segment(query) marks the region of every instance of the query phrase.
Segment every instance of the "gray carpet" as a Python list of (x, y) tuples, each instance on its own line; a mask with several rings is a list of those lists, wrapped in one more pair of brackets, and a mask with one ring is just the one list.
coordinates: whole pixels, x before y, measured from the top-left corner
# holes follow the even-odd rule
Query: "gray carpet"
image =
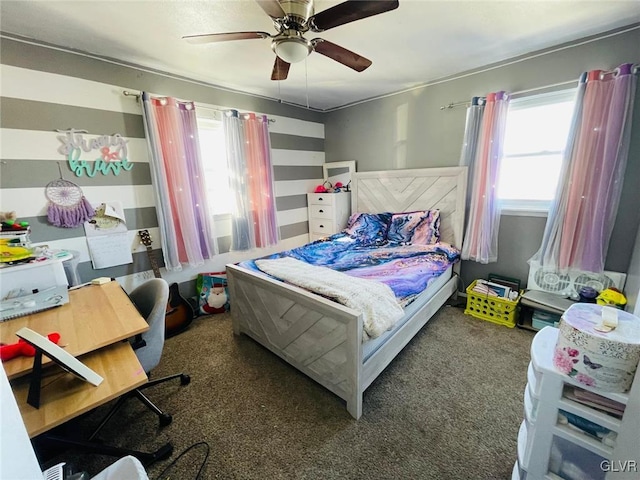
[[(166, 341), (162, 363), (153, 373), (153, 378), (181, 371), (191, 374), (191, 384), (183, 387), (176, 381), (146, 391), (159, 406), (174, 415), (172, 424), (160, 430), (155, 416), (132, 398), (118, 416), (113, 418), (100, 436), (104, 442), (148, 451), (170, 440), (176, 448), (171, 459), (148, 467), (149, 478), (156, 478), (186, 447), (205, 441), (211, 449), (201, 479), (509, 479), (516, 456), (516, 440), (523, 413), (522, 403), (532, 332), (503, 327), (463, 315), (461, 308), (444, 307), (365, 392), (362, 418), (357, 422), (347, 413), (344, 402), (247, 337), (234, 337), (229, 314), (197, 318), (187, 331)], [(161, 478), (194, 479), (205, 455), (205, 446), (196, 446), (174, 464)], [(114, 458), (66, 452), (53, 459), (69, 460), (93, 475), (112, 462)], [(69, 426), (78, 434), (95, 424), (102, 408)]]

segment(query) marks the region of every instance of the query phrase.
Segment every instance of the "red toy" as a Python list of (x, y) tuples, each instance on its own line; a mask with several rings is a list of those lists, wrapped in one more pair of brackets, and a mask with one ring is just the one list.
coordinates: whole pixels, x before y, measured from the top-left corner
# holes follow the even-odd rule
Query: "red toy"
[[(19, 356), (26, 356), (30, 357), (35, 356), (35, 348), (24, 340), (19, 338), (19, 341), (13, 344), (6, 344), (0, 345), (0, 360), (5, 361), (12, 359)], [(61, 334), (53, 332), (47, 336), (49, 340), (56, 344), (58, 344)]]

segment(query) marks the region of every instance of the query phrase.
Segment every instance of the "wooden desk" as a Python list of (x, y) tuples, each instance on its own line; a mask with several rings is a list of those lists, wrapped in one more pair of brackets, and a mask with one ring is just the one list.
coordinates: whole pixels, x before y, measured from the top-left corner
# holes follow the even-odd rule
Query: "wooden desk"
[[(41, 391), (41, 407), (37, 409), (25, 403), (29, 387), (29, 378), (17, 379), (31, 371), (33, 364), (33, 357), (17, 357), (2, 364), (11, 382), (28, 434), (32, 437), (44, 432), (117, 397), (147, 382), (146, 375), (129, 343), (121, 341), (148, 330), (149, 326), (117, 282), (113, 281), (107, 284), (86, 286), (69, 291), (69, 303), (62, 306), (0, 323), (0, 342), (13, 343), (19, 339), (14, 333), (23, 327), (27, 327), (45, 336), (53, 332), (61, 333), (60, 344), (70, 354), (76, 357), (104, 378), (103, 382), (97, 387), (81, 380), (58, 367), (53, 365), (45, 371)], [(43, 366), (52, 364), (52, 360), (43, 355)]]
[[(9, 378), (13, 378), (12, 389), (28, 434), (31, 438), (42, 434), (55, 442), (102, 454), (119, 457), (132, 454), (147, 465), (170, 456), (174, 447), (169, 443), (152, 452), (143, 452), (114, 447), (94, 442), (56, 436), (46, 433), (53, 428), (138, 387), (146, 383), (148, 379), (129, 342), (124, 340), (148, 330), (149, 326), (116, 281), (98, 286), (88, 286), (70, 291), (70, 302), (60, 307), (31, 315), (10, 320), (0, 324), (0, 341), (12, 343), (18, 340), (14, 333), (25, 326), (43, 335), (58, 331), (61, 336), (60, 344), (71, 354), (77, 357), (90, 368), (104, 378), (98, 387), (81, 380), (55, 365), (45, 369), (42, 381), (40, 409), (36, 409), (26, 403), (29, 387), (29, 377), (17, 378), (31, 372), (34, 358), (15, 358), (3, 364)], [(43, 355), (42, 361), (51, 363), (50, 359)]]
[(81, 361), (104, 378), (103, 382), (97, 387), (81, 380), (57, 366), (52, 366), (49, 370), (55, 372), (43, 377), (41, 392), (41, 407), (37, 409), (26, 403), (29, 386), (29, 377), (18, 378), (12, 382), (12, 388), (29, 437), (34, 437), (140, 386), (147, 382), (147, 377), (133, 350), (128, 342), (120, 342), (82, 356)]
[[(0, 323), (0, 342), (11, 344), (19, 340), (15, 332), (25, 326), (45, 336), (53, 332), (61, 334), (60, 343), (70, 355), (79, 356), (134, 336), (148, 330), (148, 325), (117, 282), (113, 281), (102, 285), (89, 285), (69, 292), (69, 302), (65, 305), (31, 315), (13, 319)], [(18, 357), (3, 363), (7, 375), (10, 380), (30, 372), (33, 364), (33, 357)], [(43, 366), (52, 361), (46, 357), (43, 357)]]

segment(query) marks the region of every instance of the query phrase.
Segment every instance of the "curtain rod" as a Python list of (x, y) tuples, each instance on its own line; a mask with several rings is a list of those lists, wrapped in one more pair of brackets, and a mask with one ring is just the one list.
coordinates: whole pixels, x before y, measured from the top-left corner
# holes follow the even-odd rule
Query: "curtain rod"
[(124, 90), (123, 93), (124, 96), (132, 96), (136, 98), (136, 101), (140, 101), (139, 100), (142, 94), (133, 92), (126, 90)]
[[(509, 94), (511, 97), (546, 89), (570, 84), (577, 83), (578, 80), (572, 80), (539, 87), (513, 92)], [(440, 110), (455, 108), (461, 106), (470, 106), (471, 100), (466, 101), (456, 102), (441, 106)], [(484, 96), (479, 98), (485, 98)]]
[[(200, 105), (199, 108), (213, 111), (223, 113), (228, 110), (235, 110), (230, 108), (226, 109), (202, 105)], [(135, 92), (124, 90), (123, 93), (124, 96), (131, 96), (136, 98), (136, 102), (139, 102), (141, 97), (141, 92)], [(269, 123), (275, 123), (277, 120), (266, 117)], [(195, 104), (198, 102), (190, 101)]]
[[(566, 85), (573, 83), (577, 83), (579, 80), (572, 80), (554, 84), (518, 91), (510, 93), (511, 97), (520, 95), (540, 90)], [(440, 106), (440, 110), (450, 109), (462, 106), (469, 106), (471, 102), (470, 99), (466, 101), (457, 102), (444, 105)], [(640, 71), (640, 64), (635, 64), (631, 69), (632, 74), (638, 74)], [(609, 71), (605, 71), (601, 72), (601, 77), (610, 74), (614, 74), (618, 71), (618, 67), (614, 69)]]

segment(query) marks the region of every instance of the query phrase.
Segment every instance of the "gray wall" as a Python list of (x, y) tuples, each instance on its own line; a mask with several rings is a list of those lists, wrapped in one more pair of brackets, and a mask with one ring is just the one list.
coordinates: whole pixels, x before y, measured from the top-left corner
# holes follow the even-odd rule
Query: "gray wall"
[[(462, 143), (466, 112), (464, 107), (440, 110), (441, 106), (466, 100), (498, 90), (517, 92), (577, 80), (582, 72), (599, 68), (609, 69), (625, 62), (640, 62), (640, 28), (636, 25), (634, 29), (572, 45), (567, 45), (478, 70), (414, 90), (327, 113), (325, 120), (325, 150), (327, 162), (355, 160), (359, 171), (371, 171), (392, 169), (449, 166), (458, 165)], [(463, 261), (461, 272), (465, 285), (492, 272), (519, 278), (526, 284), (528, 269), (527, 261), (539, 247), (543, 232), (546, 218), (503, 215), (500, 226), (498, 263), (486, 265)], [(627, 272), (640, 218), (640, 123), (640, 87), (636, 95), (632, 141), (619, 212), (610, 245), (606, 269)]]
[[(0, 88), (0, 123), (3, 145), (0, 155), (0, 192), (2, 196), (2, 210), (16, 210), (20, 220), (29, 221), (32, 227), (32, 242), (46, 242), (57, 248), (77, 249), (81, 251), (79, 270), (82, 282), (100, 276), (128, 279), (125, 286), (132, 287), (149, 277), (150, 264), (147, 253), (139, 244), (135, 231), (142, 229), (157, 229), (158, 223), (152, 197), (152, 187), (141, 111), (134, 98), (123, 96), (123, 90), (145, 91), (208, 104), (264, 113), (277, 120), (270, 126), (279, 227), (282, 241), (278, 249), (289, 248), (306, 242), (308, 238), (306, 195), (312, 185), (321, 183), (324, 158), (323, 114), (269, 100), (219, 89), (70, 52), (22, 42), (17, 39), (3, 38), (0, 45), (0, 60), (3, 70), (3, 82)], [(83, 228), (56, 228), (47, 222), (44, 193), (45, 184), (59, 177), (56, 161), (63, 169), (64, 178), (79, 184), (90, 203), (129, 199), (124, 205), (128, 228), (132, 238), (134, 263), (95, 271), (88, 257)], [(137, 154), (128, 158), (135, 163), (134, 168), (117, 176), (74, 177), (63, 156), (57, 153), (56, 129), (72, 128), (88, 130), (87, 138), (118, 133), (129, 139)], [(198, 269), (187, 267), (173, 276), (188, 297), (195, 292), (195, 279), (198, 272), (224, 269), (224, 261), (238, 261), (238, 255), (222, 256)], [(229, 252), (230, 229), (230, 225), (217, 237), (221, 254)], [(156, 234), (153, 254), (160, 260), (159, 242)], [(255, 251), (246, 255), (256, 256)]]

